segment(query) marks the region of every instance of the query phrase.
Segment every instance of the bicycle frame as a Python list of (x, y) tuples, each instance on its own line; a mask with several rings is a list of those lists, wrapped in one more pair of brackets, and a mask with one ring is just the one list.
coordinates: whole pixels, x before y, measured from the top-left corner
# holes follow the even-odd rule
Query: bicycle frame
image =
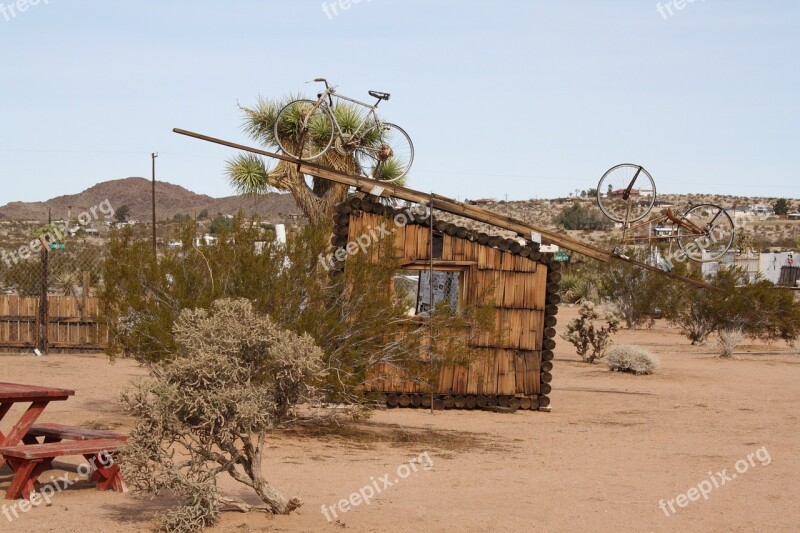
[(335, 92), (335, 88), (331, 87), (327, 87), (320, 95), (316, 105), (325, 106), (330, 113), (337, 131), (340, 138), (344, 136), (345, 134), (335, 117), (332, 107), (332, 99), (334, 98), (350, 102), (356, 104), (369, 110), (357, 128), (351, 135), (356, 138), (369, 121), (370, 117), (376, 126), (380, 126), (381, 122), (378, 118), (376, 111), (380, 100), (374, 105), (369, 104), (349, 97), (340, 95)]
[[(669, 209), (665, 214), (642, 221), (635, 224), (626, 223), (623, 227), (623, 236), (620, 244), (641, 242), (642, 241), (664, 241), (677, 240), (678, 236), (674, 228), (671, 235), (651, 235), (649, 230), (647, 236), (627, 236), (628, 231), (635, 231), (654, 224), (658, 227), (664, 223), (669, 222), (673, 228), (680, 227), (689, 231), (691, 235), (706, 236), (709, 230), (701, 228), (689, 221), (678, 217)], [(720, 215), (719, 212), (709, 225), (712, 225)]]

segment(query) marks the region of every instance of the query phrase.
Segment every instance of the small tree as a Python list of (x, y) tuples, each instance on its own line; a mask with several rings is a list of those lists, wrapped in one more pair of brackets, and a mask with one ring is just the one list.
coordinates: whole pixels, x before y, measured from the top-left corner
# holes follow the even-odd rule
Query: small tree
[(574, 202), (573, 204), (562, 209), (555, 219), (555, 224), (568, 230), (602, 230), (611, 228), (613, 224), (610, 220), (603, 216), (597, 209), (584, 207), (580, 202)]
[(130, 213), (130, 209), (128, 205), (123, 205), (115, 210), (114, 217), (118, 223), (122, 223), (126, 222), (128, 217)]
[(737, 329), (725, 329), (718, 332), (718, 345), (721, 350), (721, 358), (731, 358), (736, 348), (742, 341), (744, 337), (741, 329), (735, 328)]
[(650, 327), (654, 324), (654, 317), (663, 307), (668, 284), (667, 278), (656, 273), (637, 267), (626, 262), (614, 262), (608, 264), (602, 273), (600, 287), (601, 296), (613, 306), (613, 313), (625, 323), (628, 329), (636, 329), (643, 325)]
[(321, 374), (322, 352), (308, 335), (300, 336), (277, 327), (268, 316), (257, 314), (248, 300), (216, 300), (211, 310), (184, 310), (175, 324), (176, 349), (171, 360), (149, 365), (153, 380), (141, 382), (123, 396), (128, 413), (137, 418), (137, 424), (131, 435), (122, 458), (122, 466), (126, 480), (144, 493), (158, 494), (166, 489), (182, 496), (181, 504), (161, 517), (160, 524), (165, 531), (198, 531), (215, 523), (220, 511), (230, 507), (243, 511), (254, 509), (250, 504), (221, 495), (217, 485), (217, 476), (226, 474), (254, 491), (265, 504), (261, 510), (276, 514), (287, 514), (302, 504), (298, 499), (288, 500), (265, 480), (263, 458), (267, 436), (277, 425), (285, 426), (293, 421), (292, 407), (308, 398)]
[(567, 333), (561, 334), (562, 338), (573, 344), (583, 361), (591, 364), (605, 356), (605, 351), (611, 343), (611, 335), (619, 331), (619, 321), (615, 316), (608, 314), (604, 318), (608, 325), (597, 328), (593, 322), (601, 318), (593, 303), (585, 301), (579, 310), (580, 316), (567, 323)]
[(781, 198), (776, 201), (773, 207), (776, 215), (786, 215), (790, 209), (790, 205), (787, 199)]

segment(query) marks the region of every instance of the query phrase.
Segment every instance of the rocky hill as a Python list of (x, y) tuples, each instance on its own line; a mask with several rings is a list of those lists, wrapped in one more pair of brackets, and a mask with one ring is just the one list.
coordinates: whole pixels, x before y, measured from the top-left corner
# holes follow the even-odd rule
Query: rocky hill
[[(52, 209), (52, 216), (55, 220), (66, 218), (69, 212), (74, 219), (81, 212), (106, 200), (116, 209), (126, 204), (130, 210), (128, 219), (149, 221), (151, 217), (151, 181), (140, 176), (103, 182), (77, 194), (62, 196), (40, 202), (12, 202), (0, 207), (0, 217), (13, 220), (45, 221), (48, 216), (48, 209)], [(197, 215), (205, 209), (211, 217), (219, 214), (236, 214), (240, 209), (248, 215), (257, 214), (271, 222), (283, 220), (289, 216), (301, 214), (290, 194), (273, 193), (257, 198), (237, 196), (218, 198), (197, 194), (183, 187), (162, 181), (156, 181), (156, 211), (158, 220), (170, 219), (177, 214)]]

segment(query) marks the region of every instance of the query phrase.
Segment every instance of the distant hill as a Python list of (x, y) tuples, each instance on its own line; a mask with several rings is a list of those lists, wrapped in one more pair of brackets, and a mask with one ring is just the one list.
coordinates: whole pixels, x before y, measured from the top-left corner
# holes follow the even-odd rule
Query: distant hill
[[(151, 181), (140, 176), (101, 182), (78, 194), (62, 196), (40, 202), (12, 202), (0, 207), (0, 218), (16, 220), (27, 220), (46, 221), (48, 214), (48, 209), (52, 209), (53, 220), (66, 218), (69, 210), (73, 219), (81, 212), (106, 200), (116, 209), (126, 204), (130, 210), (129, 219), (147, 221), (151, 220)], [(302, 214), (291, 195), (272, 193), (256, 198), (237, 196), (215, 198), (195, 193), (183, 187), (162, 181), (156, 181), (156, 213), (159, 220), (170, 219), (177, 214), (197, 215), (205, 209), (212, 218), (218, 214), (235, 214), (242, 209), (247, 215), (257, 214), (269, 222), (283, 221), (289, 215)]]

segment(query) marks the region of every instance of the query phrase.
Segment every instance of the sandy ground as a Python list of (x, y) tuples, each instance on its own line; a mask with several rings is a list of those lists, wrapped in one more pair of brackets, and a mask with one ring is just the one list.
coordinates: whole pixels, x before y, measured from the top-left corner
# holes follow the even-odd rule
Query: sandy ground
[[(608, 372), (603, 365), (580, 364), (564, 341), (558, 344), (551, 413), (519, 412), (512, 414), (460, 411), (391, 410), (379, 412), (359, 431), (284, 436), (274, 439), (267, 466), (270, 479), (288, 496), (299, 496), (306, 505), (287, 518), (227, 513), (213, 531), (386, 531), (493, 531), (510, 530), (573, 531), (800, 531), (800, 509), (795, 500), (800, 487), (800, 461), (797, 442), (800, 435), (800, 355), (786, 346), (760, 346), (752, 341), (732, 360), (719, 360), (709, 347), (692, 347), (674, 331), (659, 323), (653, 330), (619, 333), (615, 342), (643, 344), (660, 357), (663, 366), (655, 376), (639, 377)], [(131, 378), (145, 373), (132, 362), (123, 360), (112, 365), (101, 355), (54, 355), (43, 357), (0, 355), (0, 380), (75, 388), (78, 394), (67, 402), (51, 403), (41, 420), (126, 430), (132, 422), (120, 413), (117, 396)], [(55, 495), (51, 506), (35, 508), (10, 520), (0, 512), (0, 531), (148, 531), (153, 514), (171, 503), (167, 499), (141, 499), (131, 494), (101, 493), (81, 484)], [(374, 482), (383, 490), (370, 502), (337, 514), (339, 522), (329, 523), (321, 511)], [(401, 479), (409, 460), (427, 452), (433, 464), (428, 470), (420, 462), (407, 478)], [(678, 495), (699, 496), (689, 489), (699, 485), (707, 490), (707, 499), (684, 500)], [(233, 494), (247, 496), (235, 483), (224, 481), (222, 486)], [(9, 485), (8, 469), (0, 472), (0, 491)], [(2, 430), (19, 415), (16, 409), (3, 421)], [(560, 329), (576, 309), (564, 309)], [(379, 479), (388, 474), (391, 486), (384, 488)], [(731, 479), (719, 485), (723, 469)], [(663, 499), (668, 515), (658, 506)]]

